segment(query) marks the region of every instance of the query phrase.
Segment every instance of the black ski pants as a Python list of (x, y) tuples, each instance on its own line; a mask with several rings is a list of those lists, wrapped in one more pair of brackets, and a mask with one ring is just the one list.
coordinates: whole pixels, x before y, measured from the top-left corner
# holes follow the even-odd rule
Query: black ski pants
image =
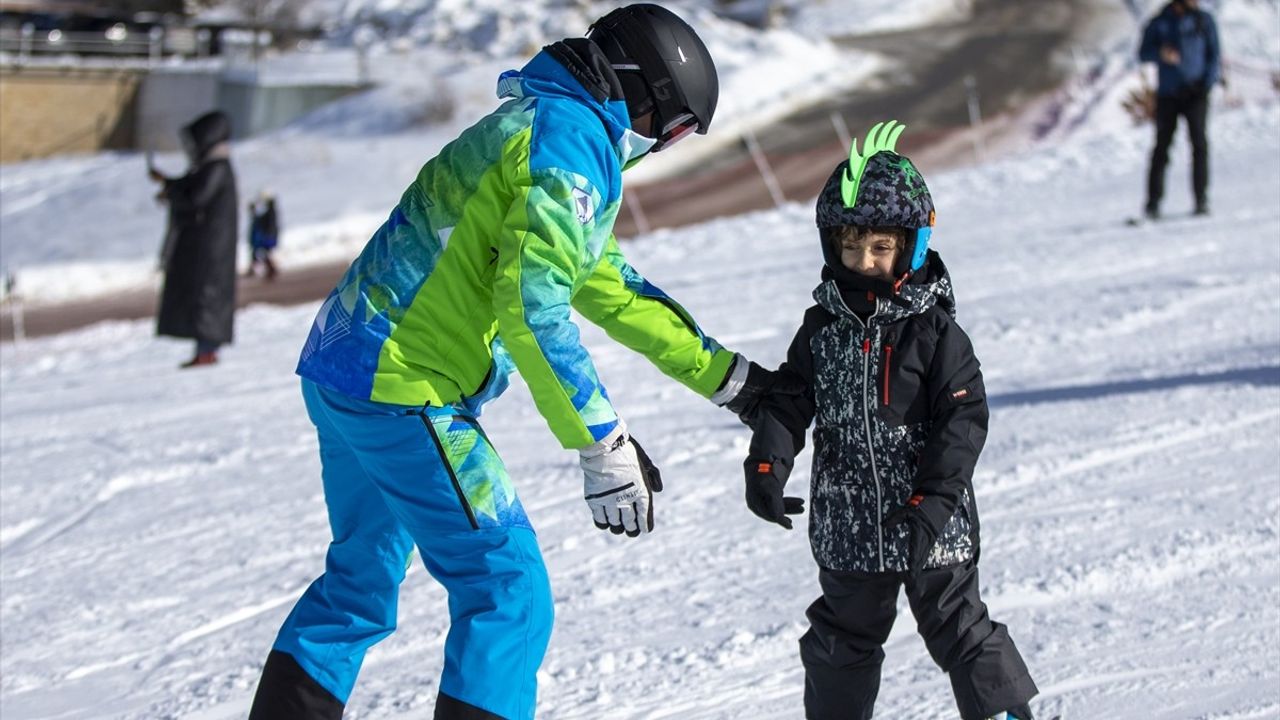
[[(344, 704), (311, 677), (290, 654), (273, 649), (269, 654), (247, 720), (341, 720), (345, 709)], [(499, 716), (439, 692), (433, 716), (434, 720), (504, 720)]]
[(883, 646), (894, 622), (899, 588), (904, 585), (919, 630), (934, 662), (949, 675), (960, 716), (965, 720), (976, 720), (1025, 706), (1038, 691), (1005, 626), (989, 619), (986, 606), (979, 597), (977, 567), (972, 561), (961, 565), (922, 572), (914, 578), (903, 574), (868, 574), (820, 569), (819, 579), (823, 594), (806, 610), (811, 627), (800, 640), (800, 652), (806, 675), (804, 701), (807, 720), (870, 720), (880, 685)]
[(1207, 129), (1208, 91), (1196, 89), (1174, 96), (1162, 96), (1157, 98), (1155, 114), (1156, 132), (1156, 143), (1151, 157), (1148, 184), (1147, 207), (1157, 209), (1164, 195), (1164, 182), (1170, 147), (1174, 138), (1179, 116), (1185, 117), (1192, 149), (1192, 182), (1195, 201), (1198, 208), (1207, 205), (1207, 189), (1209, 180)]

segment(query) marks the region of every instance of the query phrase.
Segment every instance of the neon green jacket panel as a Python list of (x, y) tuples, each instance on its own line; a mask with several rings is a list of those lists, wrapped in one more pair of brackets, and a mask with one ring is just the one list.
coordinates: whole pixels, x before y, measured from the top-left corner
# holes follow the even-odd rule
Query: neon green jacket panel
[(647, 281), (627, 262), (614, 236), (610, 235), (603, 257), (573, 300), (573, 307), (586, 318), (603, 329), (611, 338), (647, 358), (661, 371), (704, 397), (711, 397), (720, 386), (733, 363), (734, 354), (720, 346), (715, 340), (704, 335), (687, 311), (661, 290)]
[(592, 209), (601, 203), (600, 194), (585, 177), (557, 168), (530, 169), (530, 153), (506, 165), (513, 170), (509, 180), (517, 192), (498, 237), (496, 273), (493, 286), (493, 308), (504, 345), (527, 383), (536, 405), (561, 444), (567, 448), (582, 448), (602, 438), (617, 425), (617, 416), (570, 315), (571, 299), (598, 261), (600, 248), (617, 212), (617, 202), (603, 208), (600, 215), (582, 209), (583, 204)]
[(431, 232), (443, 245), (434, 265), (382, 345), (370, 400), (403, 404), (447, 404), (479, 392), (492, 373), (492, 343), (498, 331), (491, 303), (495, 255), (492, 236), (514, 199), (514, 189), (509, 185), (507, 164), (514, 149), (527, 146), (532, 113), (529, 102), (513, 102), (468, 130), (425, 165), (400, 202), (418, 233)]

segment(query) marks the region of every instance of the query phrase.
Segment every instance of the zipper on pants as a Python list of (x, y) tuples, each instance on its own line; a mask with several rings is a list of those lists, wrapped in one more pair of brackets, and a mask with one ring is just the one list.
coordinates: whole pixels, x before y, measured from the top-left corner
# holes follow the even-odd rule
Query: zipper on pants
[(442, 463), (446, 470), (454, 490), (470, 524), (473, 529), (479, 529), (474, 513), (467, 499), (459, 481), (446, 453), (442, 442), (438, 435), (430, 418), (422, 411), (419, 415), (434, 443)]

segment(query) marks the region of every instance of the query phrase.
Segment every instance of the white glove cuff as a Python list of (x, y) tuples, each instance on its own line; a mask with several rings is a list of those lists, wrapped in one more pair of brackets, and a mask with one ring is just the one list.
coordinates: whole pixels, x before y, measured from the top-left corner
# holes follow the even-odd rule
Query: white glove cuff
[(750, 362), (740, 354), (735, 354), (735, 361), (723, 385), (710, 399), (716, 406), (723, 406), (735, 398), (745, 385), (747, 379)]
[(625, 424), (620, 417), (616, 426), (605, 437), (589, 446), (579, 449), (579, 453), (582, 458), (592, 458), (604, 455), (622, 446), (628, 437)]

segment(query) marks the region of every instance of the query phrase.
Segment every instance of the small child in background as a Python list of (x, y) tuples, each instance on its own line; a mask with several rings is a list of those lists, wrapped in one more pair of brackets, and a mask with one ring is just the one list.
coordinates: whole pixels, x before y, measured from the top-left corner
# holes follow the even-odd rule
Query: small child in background
[(806, 611), (811, 626), (799, 643), (806, 676), (804, 702), (808, 720), (871, 718), (879, 687), (884, 645), (894, 621), (899, 588), (904, 586), (918, 627), (933, 660), (949, 675), (961, 718), (1033, 720), (1028, 703), (1038, 691), (1005, 626), (990, 619), (978, 591), (979, 534), (971, 477), (987, 434), (988, 412), (982, 376), (970, 340), (957, 323), (950, 277), (938, 254), (927, 247), (935, 220), (933, 198), (914, 164), (893, 150), (903, 128), (892, 121), (874, 126), (860, 155), (854, 141), (849, 161), (840, 163), (817, 199), (817, 219), (825, 262), (822, 279), (780, 371), (808, 388), (802, 395), (770, 395), (745, 419), (754, 431), (746, 466), (747, 506), (762, 518), (791, 528), (790, 515), (803, 512), (803, 500), (783, 497), (783, 489), (810, 423), (815, 423), (809, 533), (823, 594)]
[(262, 190), (255, 201), (249, 203), (250, 219), (249, 239), (251, 250), (250, 265), (245, 274), (246, 277), (254, 277), (260, 264), (263, 268), (266, 280), (273, 280), (277, 274), (277, 269), (271, 257), (271, 253), (278, 246), (279, 232), (279, 221), (276, 205), (276, 197), (266, 190)]

